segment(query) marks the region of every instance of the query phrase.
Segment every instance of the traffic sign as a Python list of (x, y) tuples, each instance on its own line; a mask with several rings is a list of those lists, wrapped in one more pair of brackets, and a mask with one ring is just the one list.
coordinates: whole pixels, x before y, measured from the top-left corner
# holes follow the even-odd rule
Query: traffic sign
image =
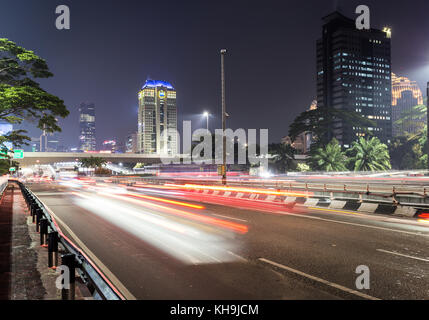
[(15, 167), (10, 167), (9, 171), (13, 172), (17, 170), (16, 169)]
[(15, 151), (14, 149), (14, 154), (13, 158), (16, 159), (23, 159), (24, 157), (24, 151), (20, 149), (16, 149)]

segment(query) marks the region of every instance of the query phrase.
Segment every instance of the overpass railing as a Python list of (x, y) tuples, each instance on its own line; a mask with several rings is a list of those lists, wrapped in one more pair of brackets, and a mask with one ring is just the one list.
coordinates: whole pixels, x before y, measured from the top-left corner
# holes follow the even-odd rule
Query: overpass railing
[[(48, 248), (48, 267), (54, 269), (58, 267), (63, 270), (68, 270), (63, 272), (70, 275), (68, 280), (69, 286), (64, 285), (61, 294), (63, 300), (75, 300), (75, 294), (76, 273), (79, 275), (82, 281), (93, 295), (93, 299), (104, 300), (123, 300), (125, 299), (106, 277), (78, 246), (75, 245), (60, 229), (52, 214), (39, 199), (36, 195), (27, 188), (19, 181), (12, 180), (20, 187), (33, 221), (36, 225), (36, 229), (40, 234), (40, 245)], [(63, 253), (61, 259), (62, 265), (58, 266), (58, 248), (60, 244), (63, 248)]]
[[(429, 206), (429, 187), (408, 185), (401, 185), (383, 186), (379, 184), (361, 183), (311, 183), (291, 181), (272, 180), (230, 179), (227, 184), (229, 186), (234, 186), (258, 188), (270, 188), (289, 192), (296, 191), (310, 194), (314, 197), (344, 200), (355, 200), (369, 202), (380, 202), (391, 203), (399, 205), (420, 206)], [(157, 184), (186, 184), (201, 185), (205, 184), (216, 185), (220, 185), (223, 183), (218, 179), (211, 179), (208, 176), (207, 180), (163, 177), (113, 177), (108, 180), (116, 184), (132, 185), (136, 183)]]

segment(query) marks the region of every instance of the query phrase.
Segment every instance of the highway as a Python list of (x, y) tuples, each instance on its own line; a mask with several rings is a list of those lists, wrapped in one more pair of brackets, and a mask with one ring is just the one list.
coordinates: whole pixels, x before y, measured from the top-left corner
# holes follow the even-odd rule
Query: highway
[[(26, 184), (49, 209), (64, 233), (80, 246), (127, 299), (429, 299), (429, 222), (319, 208), (289, 208), (283, 205), (268, 204), (242, 199), (231, 199), (192, 193), (166, 186), (130, 187), (74, 180)], [(368, 266), (370, 289), (357, 289), (356, 284), (357, 266)]]

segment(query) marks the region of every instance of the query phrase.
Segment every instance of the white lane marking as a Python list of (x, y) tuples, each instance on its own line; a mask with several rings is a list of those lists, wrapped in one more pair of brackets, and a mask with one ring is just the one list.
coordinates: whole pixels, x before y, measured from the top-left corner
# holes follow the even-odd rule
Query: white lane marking
[(390, 254), (396, 255), (404, 257), (409, 258), (426, 262), (429, 262), (429, 259), (426, 259), (412, 256), (399, 253), (385, 250), (381, 249), (376, 249), (377, 251)]
[(310, 279), (324, 284), (354, 295), (367, 299), (372, 300), (381, 300), (381, 299), (362, 293), (356, 290), (351, 289), (335, 283), (313, 276), (292, 268), (283, 265), (263, 258), (259, 258), (258, 260), (277, 267), (288, 271), (299, 275)]
[(369, 228), (382, 230), (386, 231), (402, 233), (412, 235), (427, 237), (429, 237), (429, 234), (420, 233), (401, 230), (388, 228), (384, 227), (374, 226), (356, 223), (341, 221), (311, 216), (300, 214), (289, 213), (289, 212), (278, 211), (275, 213), (281, 214), (285, 216), (292, 216), (317, 220), (325, 221), (343, 224), (356, 226)]
[(65, 195), (69, 195), (73, 192), (39, 192), (35, 195), (40, 196), (52, 196)]
[(234, 220), (245, 222), (247, 222), (247, 220), (236, 218), (222, 215), (216, 214), (212, 214), (215, 216), (221, 217)]
[(85, 254), (89, 256), (96, 264), (102, 271), (105, 275), (115, 286), (125, 297), (128, 300), (137, 300), (135, 296), (131, 294), (128, 290), (120, 281), (89, 249), (63, 221), (56, 215), (54, 213), (48, 206), (41, 201), (47, 210), (53, 215), (55, 220), (62, 225), (62, 226), (79, 246)]
[(242, 260), (244, 262), (248, 262), (248, 260), (241, 256), (230, 251), (227, 251), (227, 252), (240, 260)]

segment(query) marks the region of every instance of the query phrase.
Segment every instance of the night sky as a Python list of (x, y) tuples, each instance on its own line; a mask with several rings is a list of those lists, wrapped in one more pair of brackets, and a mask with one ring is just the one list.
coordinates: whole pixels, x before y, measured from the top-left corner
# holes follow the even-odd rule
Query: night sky
[[(220, 48), (226, 48), (227, 111), (231, 116), (227, 126), (231, 128), (269, 128), (270, 142), (277, 142), (287, 134), (289, 125), (298, 114), (308, 108), (316, 94), (315, 81), (315, 43), (321, 34), (322, 18), (339, 6), (343, 14), (353, 18), (356, 5), (365, 4), (371, 8), (371, 27), (381, 28), (387, 25), (392, 27), (392, 72), (415, 79), (424, 92), (429, 75), (429, 1), (423, 0), (393, 1), (389, 0), (361, 1), (301, 0), (297, 1), (187, 0), (141, 1), (127, 0), (102, 1), (74, 0), (1, 0), (0, 21), (0, 35), (34, 51), (46, 60), (55, 77), (40, 82), (45, 89), (63, 99), (71, 113), (69, 117), (61, 121), (63, 132), (60, 136), (63, 145), (78, 146), (78, 107), (81, 102), (87, 101), (96, 103), (97, 121), (97, 143), (114, 138), (123, 140), (127, 134), (137, 130), (137, 93), (147, 78), (169, 81), (176, 87), (178, 99), (179, 129), (183, 120), (192, 120), (194, 128), (206, 127), (202, 112), (207, 110), (214, 114), (210, 121), (211, 129), (220, 127)], [(55, 28), (55, 7), (62, 4), (69, 5), (71, 12), (71, 30), (60, 31)], [(40, 136), (40, 131), (31, 129), (31, 136)]]

